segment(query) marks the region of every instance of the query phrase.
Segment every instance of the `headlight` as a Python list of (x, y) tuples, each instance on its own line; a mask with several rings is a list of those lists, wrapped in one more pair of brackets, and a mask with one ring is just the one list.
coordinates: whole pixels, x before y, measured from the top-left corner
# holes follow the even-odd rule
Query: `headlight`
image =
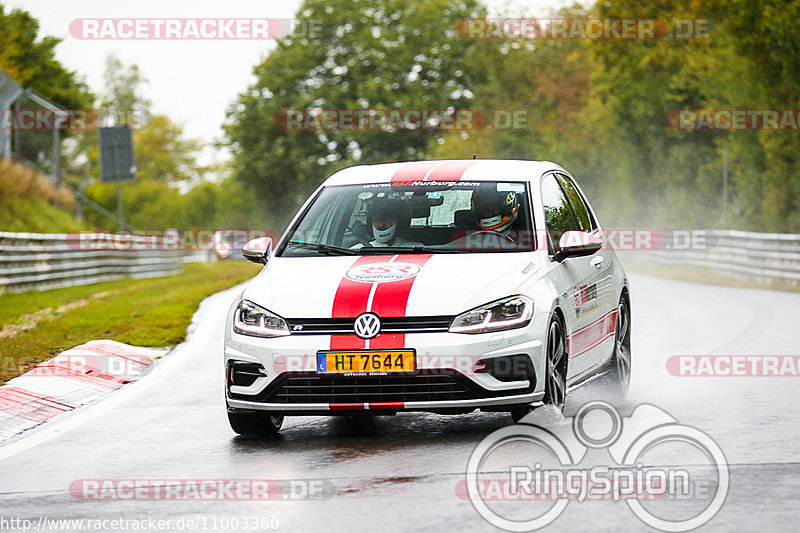
[(236, 333), (252, 336), (263, 337), (274, 337), (291, 335), (287, 324), (283, 318), (247, 300), (243, 300), (235, 310), (233, 324), (233, 328)]
[(526, 326), (530, 323), (533, 312), (533, 301), (526, 296), (518, 295), (501, 299), (466, 312), (456, 317), (450, 325), (449, 331), (456, 333), (480, 333), (519, 328)]

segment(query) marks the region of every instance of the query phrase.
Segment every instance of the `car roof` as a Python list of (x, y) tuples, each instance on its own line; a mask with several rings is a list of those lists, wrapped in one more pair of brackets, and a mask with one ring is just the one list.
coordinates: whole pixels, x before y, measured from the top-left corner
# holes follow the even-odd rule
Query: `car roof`
[(564, 172), (563, 168), (553, 162), (543, 161), (480, 159), (468, 159), (466, 160), (435, 160), (364, 165), (355, 166), (338, 171), (324, 182), (323, 186), (411, 181), (529, 181), (538, 179), (545, 172), (556, 170)]

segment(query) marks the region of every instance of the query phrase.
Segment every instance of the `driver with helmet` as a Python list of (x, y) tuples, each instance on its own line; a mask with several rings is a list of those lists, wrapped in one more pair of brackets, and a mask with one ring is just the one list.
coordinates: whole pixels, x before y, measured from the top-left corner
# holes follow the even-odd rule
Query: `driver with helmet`
[[(372, 229), (373, 240), (367, 244), (372, 247), (406, 247), (423, 246), (422, 243), (408, 240), (398, 233), (398, 226), (407, 226), (409, 222), (408, 209), (406, 202), (396, 197), (384, 196), (376, 198), (368, 204), (367, 211), (368, 224)], [(356, 249), (363, 248), (363, 244), (359, 243), (350, 248)]]

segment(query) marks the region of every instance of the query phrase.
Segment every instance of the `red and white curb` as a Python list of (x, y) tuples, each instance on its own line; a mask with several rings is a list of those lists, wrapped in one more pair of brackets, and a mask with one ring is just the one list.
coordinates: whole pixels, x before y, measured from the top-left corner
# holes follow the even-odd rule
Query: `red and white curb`
[(24, 374), (8, 381), (0, 389), (0, 442), (7, 440), (48, 420), (95, 401), (126, 384), (137, 380), (149, 371), (156, 360), (167, 353), (168, 349), (141, 348), (109, 340), (97, 340), (66, 350), (50, 360), (41, 363)]

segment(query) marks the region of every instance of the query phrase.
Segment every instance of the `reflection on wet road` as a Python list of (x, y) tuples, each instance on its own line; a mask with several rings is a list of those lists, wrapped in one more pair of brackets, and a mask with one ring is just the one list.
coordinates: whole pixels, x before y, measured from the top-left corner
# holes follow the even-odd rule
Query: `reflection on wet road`
[[(457, 484), (463, 480), (471, 452), (485, 436), (512, 423), (507, 413), (476, 413), (459, 416), (412, 414), (363, 419), (287, 418), (281, 435), (268, 439), (237, 438), (228, 426), (223, 403), (221, 350), (223, 317), (235, 292), (227, 291), (204, 302), (191, 341), (166, 359), (154, 372), (109, 403), (88, 408), (98, 412), (83, 423), (79, 412), (49, 430), (53, 437), (0, 460), (2, 517), (64, 519), (169, 519), (166, 530), (182, 530), (188, 520), (203, 520), (207, 531), (259, 530), (270, 524), (246, 520), (273, 519), (282, 531), (439, 530), (497, 530), (480, 518), (470, 502), (457, 493)], [(706, 527), (713, 530), (790, 528), (797, 521), (794, 499), (800, 466), (800, 425), (796, 424), (800, 394), (795, 378), (688, 378), (669, 375), (665, 365), (669, 356), (681, 354), (798, 354), (800, 332), (796, 326), (800, 294), (712, 287), (633, 275), (633, 381), (630, 396), (618, 407), (625, 417), (639, 404), (650, 403), (714, 438), (731, 464), (731, 487), (723, 509)], [(282, 491), (271, 501), (225, 497), (211, 501), (166, 501), (159, 499), (84, 501), (69, 492), (83, 480), (148, 480), (155, 484), (169, 480), (242, 480), (263, 479), (281, 482)], [(606, 500), (570, 504), (554, 525), (576, 531), (646, 530), (624, 503)], [(569, 402), (567, 416), (601, 392), (597, 388), (580, 390)]]

